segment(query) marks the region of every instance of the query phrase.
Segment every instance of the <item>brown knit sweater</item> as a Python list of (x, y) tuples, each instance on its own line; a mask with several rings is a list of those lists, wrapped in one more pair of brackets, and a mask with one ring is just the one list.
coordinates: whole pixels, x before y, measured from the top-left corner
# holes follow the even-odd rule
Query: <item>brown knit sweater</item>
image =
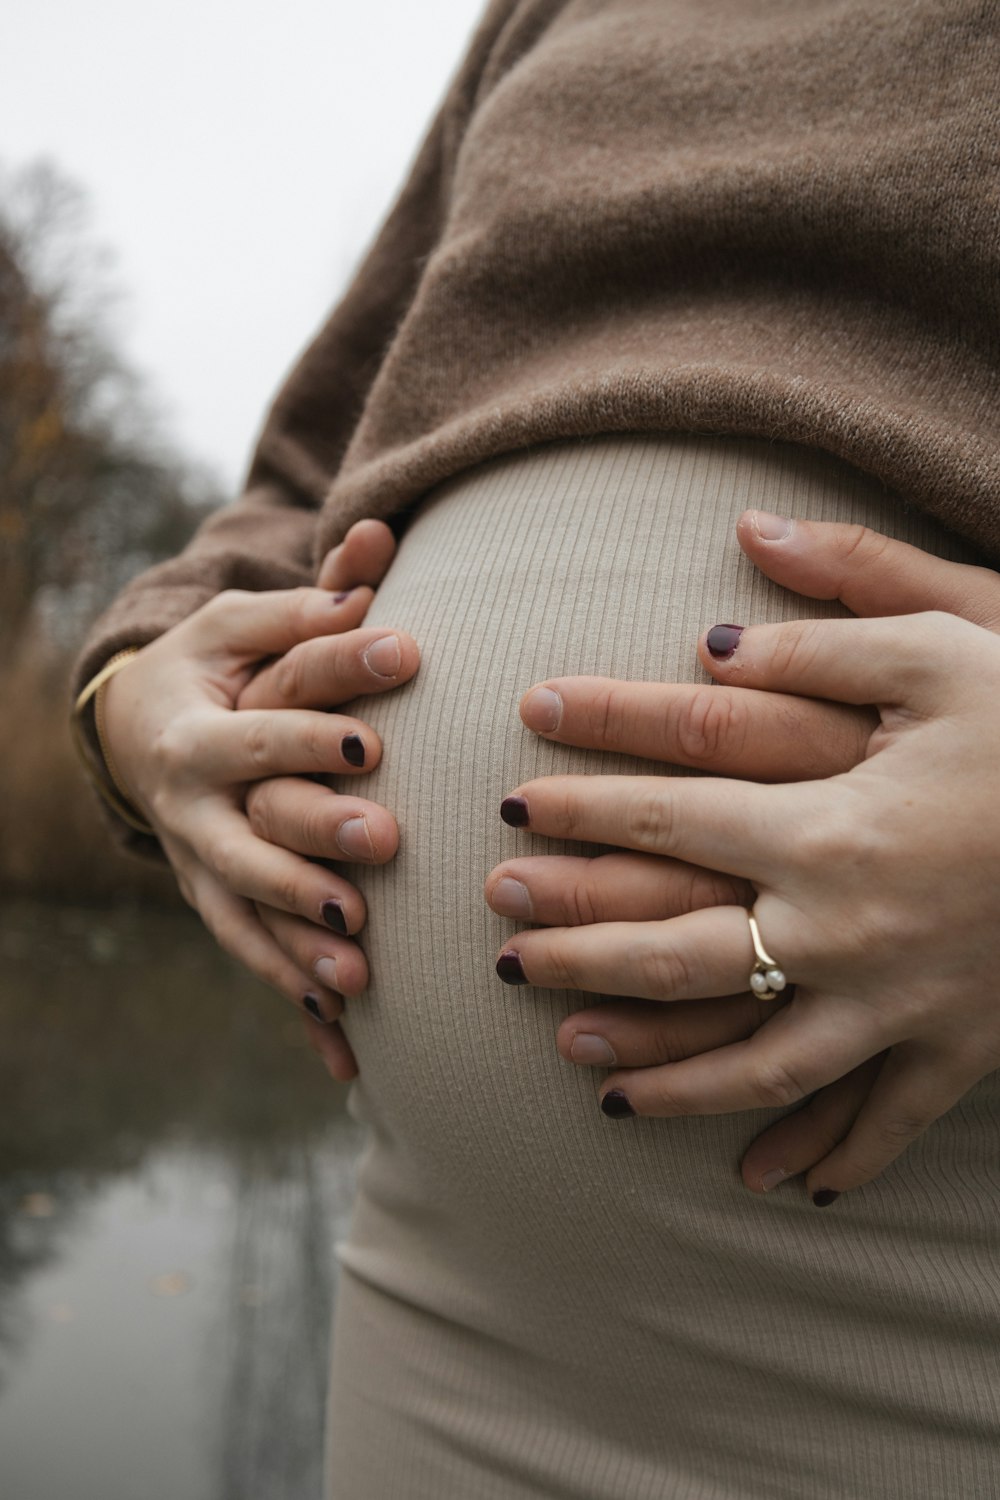
[(318, 558), (362, 515), (398, 516), (433, 484), (494, 454), (551, 439), (627, 430), (685, 430), (770, 436), (825, 448), (866, 471), (1000, 558), (1000, 4), (984, 0), (492, 0), (391, 213), (342, 300), (276, 396), (240, 498), (208, 520), (182, 555), (137, 578), (97, 623), (76, 665), (78, 687), (119, 647), (153, 639), (224, 587), (283, 587), (311, 580)]

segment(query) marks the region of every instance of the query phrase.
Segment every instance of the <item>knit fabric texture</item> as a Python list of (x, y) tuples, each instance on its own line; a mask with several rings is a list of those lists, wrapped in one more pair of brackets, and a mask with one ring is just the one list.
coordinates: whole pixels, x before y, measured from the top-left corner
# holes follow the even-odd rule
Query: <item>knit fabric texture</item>
[(615, 432), (672, 431), (769, 437), (834, 453), (1000, 559), (1000, 89), (1000, 6), (980, 0), (822, 0), (806, 5), (752, 0), (492, 0), (389, 215), (343, 298), (281, 388), (263, 428), (241, 497), (206, 521), (182, 555), (149, 570), (125, 590), (93, 629), (76, 664), (74, 692), (120, 647), (149, 642), (224, 587), (277, 588), (312, 581), (321, 555), (361, 516), (400, 518), (434, 485), (493, 456), (551, 440)]

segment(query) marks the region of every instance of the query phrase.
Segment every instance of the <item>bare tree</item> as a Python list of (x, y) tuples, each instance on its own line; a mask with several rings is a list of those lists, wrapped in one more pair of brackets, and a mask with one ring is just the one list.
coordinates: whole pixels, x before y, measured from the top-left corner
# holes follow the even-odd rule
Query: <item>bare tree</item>
[(177, 552), (207, 508), (220, 503), (211, 481), (172, 452), (141, 383), (116, 352), (110, 330), (111, 285), (107, 259), (89, 238), (84, 195), (49, 164), (41, 163), (15, 174), (0, 175), (0, 628), (9, 640), (40, 620), (66, 643), (127, 578), (158, 558)]

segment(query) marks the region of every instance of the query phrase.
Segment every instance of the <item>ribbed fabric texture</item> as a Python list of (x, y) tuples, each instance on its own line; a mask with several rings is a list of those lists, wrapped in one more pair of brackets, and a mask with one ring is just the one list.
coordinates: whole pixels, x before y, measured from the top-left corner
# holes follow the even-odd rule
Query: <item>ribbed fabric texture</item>
[(488, 912), (482, 880), (498, 860), (522, 852), (581, 852), (502, 825), (498, 803), (523, 778), (574, 770), (650, 773), (650, 764), (548, 744), (522, 728), (516, 702), (533, 681), (563, 672), (699, 681), (694, 642), (706, 625), (837, 613), (837, 605), (805, 603), (764, 580), (742, 559), (732, 527), (746, 504), (823, 519), (859, 519), (936, 551), (958, 555), (936, 528), (840, 462), (788, 445), (713, 438), (640, 436), (552, 446), (494, 461), (441, 487), (422, 507), (374, 604), (371, 622), (408, 628), (422, 644), (422, 666), (412, 685), (356, 706), (384, 737), (385, 757), (374, 775), (338, 784), (391, 806), (401, 824), (401, 852), (387, 867), (359, 872), (370, 913), (363, 937), (374, 979), (368, 993), (348, 1003), (346, 1027), (361, 1067), (351, 1106), (373, 1131), (342, 1265), (335, 1343), (328, 1493), (332, 1500), (927, 1500), (988, 1496), (1000, 1488), (1000, 1240), (1000, 1074), (984, 1081), (877, 1181), (818, 1211), (796, 1181), (760, 1199), (741, 1186), (737, 1168), (744, 1149), (779, 1111), (667, 1120), (607, 1121), (595, 1104), (599, 1072), (563, 1063), (553, 1047), (558, 1021), (591, 997), (503, 986), (494, 960), (515, 925)]

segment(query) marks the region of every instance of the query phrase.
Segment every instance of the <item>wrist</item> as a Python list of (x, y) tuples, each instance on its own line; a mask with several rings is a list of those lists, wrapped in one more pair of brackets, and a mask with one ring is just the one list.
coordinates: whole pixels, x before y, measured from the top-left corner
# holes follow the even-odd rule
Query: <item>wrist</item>
[(117, 652), (85, 686), (75, 702), (71, 725), (78, 754), (97, 791), (114, 812), (136, 831), (152, 837), (157, 837), (142, 801), (123, 772), (121, 762), (112, 745), (113, 731), (109, 726), (109, 693), (117, 683), (117, 697), (121, 694), (120, 674), (133, 660), (141, 648), (131, 647)]

